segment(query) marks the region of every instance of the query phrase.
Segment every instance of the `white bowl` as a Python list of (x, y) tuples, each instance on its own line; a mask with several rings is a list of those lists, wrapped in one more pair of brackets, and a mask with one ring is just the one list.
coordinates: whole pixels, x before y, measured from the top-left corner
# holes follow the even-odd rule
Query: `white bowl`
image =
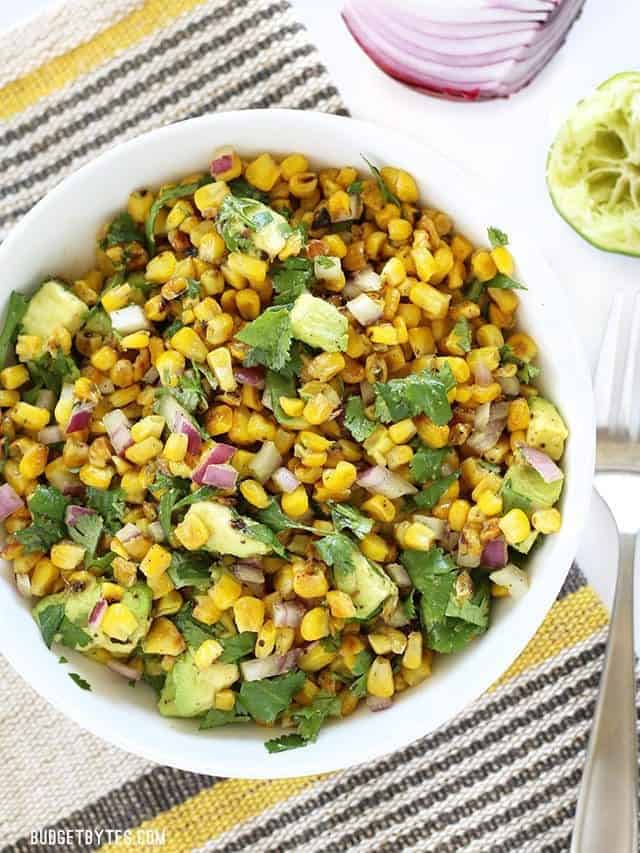
[[(134, 690), (107, 669), (65, 649), (72, 665), (58, 665), (56, 654), (46, 649), (26, 603), (16, 592), (9, 564), (0, 566), (0, 650), (23, 678), (56, 708), (99, 737), (147, 759), (191, 771), (230, 777), (270, 778), (321, 773), (363, 762), (397, 749), (441, 726), (487, 689), (504, 672), (534, 634), (557, 595), (576, 552), (591, 493), (595, 429), (590, 381), (564, 292), (535, 245), (535, 222), (520, 225), (444, 156), (399, 134), (362, 122), (323, 114), (282, 110), (227, 112), (170, 125), (121, 145), (97, 158), (61, 183), (30, 211), (0, 248), (5, 300), (13, 287), (28, 293), (47, 275), (78, 276), (91, 265), (97, 228), (123, 207), (131, 189), (156, 185), (205, 168), (215, 147), (231, 143), (244, 155), (266, 150), (282, 154), (292, 151), (306, 152), (314, 166), (349, 164), (365, 167), (360, 154), (379, 164), (392, 164), (409, 170), (419, 182), (422, 201), (449, 212), (459, 230), (481, 244), (486, 238), (486, 226), (495, 224), (508, 232), (518, 265), (518, 275), (530, 288), (522, 294), (522, 325), (539, 343), (543, 388), (560, 408), (571, 430), (563, 465), (566, 475), (562, 530), (537, 549), (529, 565), (531, 588), (523, 600), (498, 600), (490, 629), (461, 654), (438, 657), (432, 678), (401, 695), (390, 710), (376, 714), (364, 709), (325, 728), (316, 743), (302, 749), (269, 756), (262, 744), (269, 733), (251, 724), (199, 733), (195, 722), (164, 719), (156, 711), (153, 691), (140, 685)], [(81, 691), (68, 676), (69, 669), (79, 672), (92, 684), (92, 692)]]

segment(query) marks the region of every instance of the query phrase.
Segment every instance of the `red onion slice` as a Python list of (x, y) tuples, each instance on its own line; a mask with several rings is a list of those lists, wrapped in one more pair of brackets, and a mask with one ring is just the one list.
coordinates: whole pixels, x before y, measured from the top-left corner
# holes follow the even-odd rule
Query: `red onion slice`
[(365, 701), (368, 708), (373, 712), (377, 712), (385, 710), (391, 707), (393, 703), (391, 698), (368, 695)]
[(302, 603), (294, 600), (290, 601), (276, 602), (273, 606), (273, 620), (276, 627), (288, 627), (295, 628), (299, 626), (306, 611), (306, 609)]
[(90, 425), (92, 412), (95, 405), (87, 403), (76, 403), (72, 410), (70, 418), (66, 426), (66, 434), (69, 434), (87, 429)]
[(545, 483), (552, 483), (557, 481), (563, 479), (563, 472), (547, 454), (537, 448), (525, 445), (520, 445), (519, 449), (522, 455), (528, 464), (535, 469), (537, 473), (541, 476)]
[(478, 407), (475, 414), (474, 423), (474, 430), (484, 430), (487, 426), (489, 422), (491, 407), (491, 402), (485, 402)]
[(476, 383), (481, 386), (486, 386), (492, 383), (492, 374), (489, 368), (482, 362), (478, 360), (478, 361), (474, 363), (473, 370), (474, 378)]
[(115, 535), (116, 537), (123, 545), (142, 535), (141, 531), (134, 523), (127, 523)]
[(294, 649), (283, 655), (273, 655), (260, 659), (253, 659), (241, 662), (240, 667), (244, 681), (254, 681), (279, 675), (293, 669), (297, 664), (298, 659), (302, 653), (300, 649)]
[(178, 412), (173, 425), (173, 431), (177, 433), (186, 435), (188, 439), (188, 452), (192, 454), (198, 453), (202, 445), (202, 439), (200, 433), (194, 425), (188, 418), (184, 417)]
[(220, 443), (216, 445), (204, 453), (198, 465), (192, 474), (192, 480), (199, 484), (203, 484), (206, 471), (209, 466), (226, 464), (232, 458), (236, 451), (234, 446)]
[(291, 494), (300, 484), (300, 482), (296, 476), (286, 467), (278, 467), (272, 475), (272, 482), (284, 493)]
[(80, 517), (87, 515), (92, 515), (96, 514), (93, 509), (80, 505), (70, 504), (72, 505), (67, 506), (65, 513), (65, 521), (68, 526), (75, 526), (77, 523)]
[(23, 501), (9, 484), (5, 483), (0, 488), (0, 521), (4, 520), (11, 514), (24, 506), (24, 502)]
[(37, 440), (43, 444), (48, 445), (64, 441), (64, 436), (60, 427), (55, 425), (48, 426), (39, 431), (37, 435)]
[(239, 562), (232, 568), (232, 572), (236, 578), (246, 583), (263, 584), (265, 580), (264, 572), (259, 568), (249, 563)]
[(227, 490), (231, 490), (235, 488), (238, 476), (238, 472), (231, 465), (222, 464), (218, 465), (208, 465), (200, 481), (202, 484)]
[(133, 440), (131, 436), (129, 420), (121, 409), (115, 409), (103, 415), (103, 422), (112, 445), (117, 455), (122, 456), (127, 448), (133, 444)]
[(516, 375), (511, 377), (499, 377), (498, 381), (504, 394), (508, 396), (516, 397), (520, 392), (520, 382)]
[(228, 171), (233, 167), (233, 158), (231, 154), (221, 154), (214, 157), (210, 164), (210, 172), (213, 177), (215, 177)]
[(141, 672), (135, 668), (115, 659), (110, 659), (106, 665), (109, 669), (130, 681), (134, 681), (136, 682), (140, 680), (142, 676)]
[(234, 370), (234, 376), (238, 384), (245, 385), (245, 384), (260, 389), (264, 387), (265, 383), (265, 379), (264, 370), (259, 367), (236, 367)]
[(501, 537), (485, 543), (481, 559), (481, 564), (489, 568), (501, 568), (505, 566), (508, 560), (508, 554), (507, 545), (504, 539)]
[(411, 494), (416, 494), (418, 489), (402, 478), (383, 466), (378, 465), (370, 468), (363, 472), (357, 479), (357, 483), (368, 491), (374, 494), (380, 494), (392, 499)]
[(104, 599), (100, 598), (93, 608), (88, 619), (88, 626), (93, 629), (97, 629), (99, 626), (105, 614), (108, 607), (108, 602)]

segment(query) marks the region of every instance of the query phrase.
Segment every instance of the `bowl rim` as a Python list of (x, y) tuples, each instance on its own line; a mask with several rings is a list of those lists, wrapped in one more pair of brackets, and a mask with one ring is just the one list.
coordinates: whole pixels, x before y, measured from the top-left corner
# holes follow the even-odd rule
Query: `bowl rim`
[[(286, 778), (333, 771), (379, 758), (430, 733), (450, 720), (483, 694), (510, 666), (536, 632), (558, 594), (577, 550), (580, 530), (587, 516), (595, 458), (595, 412), (586, 359), (573, 322), (565, 294), (544, 258), (537, 252), (536, 264), (555, 285), (554, 302), (562, 317), (565, 352), (564, 365), (572, 370), (572, 380), (583, 411), (583, 422), (576, 434), (572, 424), (572, 441), (580, 437), (580, 464), (572, 472), (572, 477), (581, 481), (581, 489), (573, 489), (572, 523), (558, 534), (558, 572), (537, 594), (537, 607), (522, 608), (517, 639), (510, 644), (503, 643), (493, 661), (487, 661), (481, 677), (471, 678), (456, 694), (454, 707), (437, 715), (426, 730), (415, 725), (392, 728), (385, 725), (385, 736), (355, 755), (346, 748), (338, 753), (320, 748), (269, 755), (265, 750), (263, 760), (239, 756), (233, 767), (223, 764), (205, 750), (194, 750), (186, 760), (179, 748), (171, 747), (171, 726), (167, 725), (167, 738), (161, 743), (148, 744), (127, 730), (103, 729), (101, 720), (95, 720), (83, 698), (64, 695), (47, 679), (36, 680), (31, 672), (25, 672), (17, 642), (12, 642), (0, 622), (0, 651), (16, 671), (53, 707), (101, 739), (150, 761), (194, 772), (245, 778)], [(284, 109), (256, 109), (214, 113), (166, 125), (114, 146), (69, 175), (45, 195), (14, 227), (0, 247), (0, 262), (19, 240), (28, 237), (28, 231), (41, 215), (54, 208), (58, 199), (86, 181), (96, 167), (119, 161), (128, 154), (143, 148), (152, 139), (170, 138), (186, 132), (218, 129), (250, 123), (258, 135), (261, 128), (279, 124), (284, 135), (287, 125), (307, 129), (311, 135), (309, 149), (317, 148), (312, 135), (314, 131), (344, 133), (350, 127), (375, 147), (376, 137), (397, 146), (399, 166), (404, 161), (418, 162), (427, 154), (468, 183), (470, 198), (481, 198), (482, 182), (432, 145), (370, 122), (331, 114)], [(501, 201), (499, 208), (509, 226), (509, 233), (517, 233), (519, 246), (531, 248), (518, 211)], [(429, 166), (424, 167), (427, 180)]]

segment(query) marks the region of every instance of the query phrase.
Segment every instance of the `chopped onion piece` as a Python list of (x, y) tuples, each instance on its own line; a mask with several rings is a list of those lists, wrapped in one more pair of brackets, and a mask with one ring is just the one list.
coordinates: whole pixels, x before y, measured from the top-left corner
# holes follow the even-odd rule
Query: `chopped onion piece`
[(272, 479), (275, 485), (283, 492), (289, 494), (293, 492), (300, 484), (300, 482), (296, 476), (286, 467), (278, 467), (272, 475)]
[(529, 589), (529, 581), (526, 573), (516, 566), (509, 563), (505, 567), (491, 573), (489, 576), (492, 582), (500, 586), (506, 587), (512, 597), (518, 599), (523, 597)]
[(122, 543), (124, 544), (142, 535), (141, 531), (134, 523), (127, 523), (115, 534), (116, 538)]
[(508, 396), (517, 396), (520, 392), (520, 382), (516, 375), (511, 377), (499, 377), (498, 381), (504, 394)]
[(381, 494), (391, 499), (395, 499), (404, 495), (415, 494), (419, 490), (402, 478), (385, 467), (378, 465), (365, 470), (357, 479), (357, 483), (368, 491), (374, 494)]
[(127, 679), (136, 682), (140, 680), (142, 676), (141, 671), (120, 661), (111, 658), (106, 664), (109, 669)]
[(399, 588), (409, 588), (412, 586), (412, 582), (408, 573), (402, 564), (396, 562), (385, 565), (385, 569)]
[(380, 275), (370, 267), (365, 267), (354, 275), (350, 283), (360, 292), (377, 292), (381, 290), (382, 286)]
[(11, 486), (7, 482), (0, 487), (0, 521), (5, 519), (14, 512), (23, 507), (24, 503)]
[(203, 484), (206, 471), (209, 466), (223, 464), (227, 462), (232, 458), (236, 451), (234, 446), (221, 443), (216, 445), (211, 449), (206, 451), (203, 455), (198, 465), (192, 474), (192, 480), (199, 484)]
[(69, 526), (75, 526), (77, 523), (80, 517), (87, 515), (96, 515), (95, 511), (91, 508), (80, 505), (71, 504), (66, 508), (65, 515), (65, 523)]
[(98, 628), (105, 614), (108, 607), (108, 602), (101, 597), (94, 606), (88, 618), (88, 626), (93, 629)]
[(31, 589), (31, 583), (30, 578), (28, 574), (23, 573), (15, 575), (16, 581), (16, 586), (19, 593), (22, 597), (27, 598), (31, 598), (32, 594)]
[(151, 366), (144, 374), (142, 380), (146, 384), (154, 384), (159, 378), (159, 372), (155, 366)]
[(224, 153), (220, 153), (214, 157), (210, 165), (210, 171), (212, 176), (215, 177), (219, 174), (229, 171), (233, 166), (233, 158), (232, 154)]
[(129, 420), (121, 409), (115, 409), (103, 415), (103, 422), (112, 445), (117, 455), (122, 456), (127, 448), (133, 444), (133, 440), (131, 436)]
[(248, 563), (238, 562), (232, 569), (233, 574), (240, 580), (247, 583), (259, 584), (263, 584), (265, 580), (264, 573), (261, 569)]
[(37, 438), (38, 442), (48, 445), (64, 441), (64, 436), (60, 427), (55, 425), (48, 426), (39, 431)]
[(231, 490), (235, 488), (238, 476), (238, 473), (233, 466), (226, 464), (215, 464), (213, 465), (208, 465), (201, 479), (202, 484), (227, 490)]
[(442, 540), (446, 534), (447, 525), (444, 520), (433, 516), (414, 514), (413, 516), (413, 520), (424, 524), (430, 528), (435, 535), (437, 540)]
[(366, 704), (369, 709), (374, 712), (377, 712), (385, 710), (391, 707), (393, 703), (391, 698), (385, 697), (379, 697), (371, 695), (368, 695), (366, 699)]
[(149, 330), (151, 326), (142, 308), (138, 305), (133, 304), (109, 313), (113, 329), (120, 334), (125, 335), (142, 330)]
[(486, 567), (496, 569), (504, 567), (507, 563), (508, 559), (508, 554), (507, 545), (504, 538), (500, 537), (485, 543), (481, 559), (481, 564)]
[(199, 452), (202, 444), (202, 439), (198, 430), (190, 420), (178, 412), (175, 418), (173, 426), (173, 431), (177, 433), (186, 435), (188, 439), (188, 452), (192, 454)]
[(564, 475), (562, 471), (546, 453), (536, 448), (526, 445), (520, 445), (519, 449), (526, 462), (541, 476), (545, 483), (552, 483), (562, 479)]
[(485, 402), (477, 408), (474, 421), (474, 430), (482, 430), (486, 428), (489, 422), (491, 407), (491, 402)]
[(288, 627), (295, 628), (299, 626), (306, 611), (304, 605), (298, 601), (284, 601), (282, 602), (276, 602), (273, 606), (273, 620), (276, 627)]
[(91, 420), (91, 416), (94, 406), (93, 404), (85, 403), (75, 403), (72, 412), (66, 427), (66, 434), (69, 434), (87, 429)]
[(159, 521), (155, 521), (149, 524), (148, 531), (155, 543), (159, 543), (165, 540), (165, 535), (163, 530), (162, 525)]
[(249, 385), (260, 389), (264, 387), (265, 383), (265, 378), (264, 369), (258, 366), (253, 367), (234, 367), (234, 376), (239, 385)]
[(270, 441), (265, 441), (259, 451), (251, 460), (248, 466), (249, 470), (256, 478), (259, 482), (263, 483), (267, 481), (271, 476), (282, 464), (283, 460), (274, 442)]
[(381, 305), (362, 292), (360, 295), (346, 303), (346, 307), (355, 319), (363, 326), (367, 326), (373, 324), (382, 317), (383, 310)]
[(245, 681), (253, 681), (271, 677), (287, 672), (295, 667), (302, 651), (301, 649), (294, 649), (283, 655), (274, 654), (261, 659), (253, 659), (241, 662), (240, 667), (243, 677)]
[(490, 370), (482, 361), (479, 360), (474, 363), (473, 370), (474, 378), (477, 384), (481, 386), (486, 386), (492, 383), (492, 374)]
[(55, 406), (56, 401), (54, 392), (49, 389), (42, 389), (38, 394), (36, 398), (35, 405), (41, 408), (45, 408), (51, 411)]
[(408, 625), (410, 621), (407, 616), (404, 607), (401, 603), (398, 603), (389, 616), (384, 619), (385, 623), (395, 628), (400, 628)]

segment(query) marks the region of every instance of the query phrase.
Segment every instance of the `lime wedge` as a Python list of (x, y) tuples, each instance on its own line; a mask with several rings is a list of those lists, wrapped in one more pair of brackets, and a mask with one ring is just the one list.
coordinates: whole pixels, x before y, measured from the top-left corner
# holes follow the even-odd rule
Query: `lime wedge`
[(578, 103), (559, 132), (550, 151), (547, 164), (547, 183), (552, 200), (557, 210), (580, 235), (597, 247), (608, 251), (640, 256), (640, 72), (619, 73), (602, 84), (593, 94)]

